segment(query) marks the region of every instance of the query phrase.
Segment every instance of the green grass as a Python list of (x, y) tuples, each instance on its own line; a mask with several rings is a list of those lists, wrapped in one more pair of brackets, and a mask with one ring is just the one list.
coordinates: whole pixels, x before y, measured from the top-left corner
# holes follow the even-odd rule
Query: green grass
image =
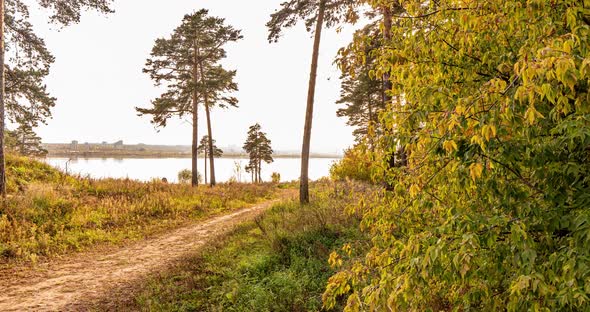
[(367, 239), (359, 230), (358, 220), (343, 212), (350, 199), (327, 192), (317, 193), (312, 205), (301, 207), (293, 202), (278, 204), (255, 221), (241, 225), (236, 230), (197, 255), (188, 258), (171, 270), (150, 278), (133, 302), (122, 303), (121, 309), (152, 311), (317, 311), (322, 309), (321, 297), (328, 279), (334, 272), (327, 262), (331, 252), (338, 250), (346, 243), (352, 243), (362, 247), (366, 245)]
[(0, 206), (0, 264), (7, 265), (24, 261), (35, 261), (40, 257), (59, 255), (104, 243), (115, 244), (142, 237), (216, 214), (241, 208), (265, 199), (273, 197), (276, 193), (278, 187), (271, 185), (223, 184), (213, 188), (205, 187), (193, 188), (188, 185), (165, 184), (160, 182), (143, 183), (129, 180), (94, 180), (66, 175), (45, 164), (25, 158), (12, 156), (7, 159), (8, 186), (9, 196)]

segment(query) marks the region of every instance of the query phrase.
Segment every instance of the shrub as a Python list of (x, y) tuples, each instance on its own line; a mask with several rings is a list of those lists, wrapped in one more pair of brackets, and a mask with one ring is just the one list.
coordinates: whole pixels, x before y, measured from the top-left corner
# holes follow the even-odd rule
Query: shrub
[[(178, 179), (179, 183), (183, 184), (187, 184), (191, 183), (192, 179), (192, 171), (188, 169), (183, 169), (185, 170), (181, 170), (178, 174)], [(201, 182), (202, 182), (202, 177), (200, 173), (198, 171), (197, 175), (198, 181)]]
[(374, 176), (377, 169), (375, 162), (371, 161), (369, 151), (367, 151), (365, 146), (359, 145), (346, 150), (343, 159), (333, 165), (330, 170), (330, 175), (332, 179), (336, 181), (348, 179), (369, 182), (374, 182), (373, 176)]
[(281, 177), (280, 173), (274, 172), (273, 172), (271, 176), (271, 179), (273, 183), (280, 183), (281, 179)]

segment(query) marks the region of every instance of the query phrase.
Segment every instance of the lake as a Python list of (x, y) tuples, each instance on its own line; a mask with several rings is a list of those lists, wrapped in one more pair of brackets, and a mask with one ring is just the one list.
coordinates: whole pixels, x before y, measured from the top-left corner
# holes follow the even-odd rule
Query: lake
[[(82, 158), (72, 159), (61, 157), (47, 157), (45, 162), (61, 170), (74, 174), (88, 175), (93, 178), (128, 178), (143, 181), (166, 178), (170, 182), (178, 182), (178, 172), (184, 169), (191, 169), (191, 158), (125, 158), (121, 159), (109, 158)], [(300, 173), (300, 158), (276, 158), (272, 164), (262, 164), (262, 177), (264, 181), (270, 181), (271, 173), (278, 172), (281, 176), (281, 181), (290, 181), (299, 179)], [(218, 182), (226, 182), (236, 175), (236, 163), (241, 164), (242, 169), (241, 176), (241, 182), (251, 182), (250, 174), (245, 172), (243, 168), (248, 164), (248, 159), (242, 158), (217, 158), (215, 162), (216, 178)], [(332, 164), (339, 160), (335, 158), (310, 158), (309, 178), (315, 180), (329, 175), (329, 170)], [(200, 157), (198, 168), (202, 175), (204, 167), (204, 160)]]

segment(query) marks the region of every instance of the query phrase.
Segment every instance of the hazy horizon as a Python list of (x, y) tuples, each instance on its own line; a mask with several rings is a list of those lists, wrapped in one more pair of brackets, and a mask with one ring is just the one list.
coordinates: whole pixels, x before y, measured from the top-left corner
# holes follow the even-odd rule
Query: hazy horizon
[[(191, 141), (191, 126), (185, 121), (172, 118), (167, 128), (154, 129), (149, 117), (138, 117), (134, 107), (145, 107), (163, 91), (154, 86), (147, 75), (142, 73), (142, 68), (156, 38), (168, 36), (186, 14), (202, 8), (210, 9), (210, 15), (227, 18), (227, 23), (243, 30), (244, 39), (237, 43), (228, 45), (228, 57), (223, 63), (228, 69), (238, 69), (237, 80), (240, 90), (236, 95), (240, 101), (240, 109), (213, 110), (213, 134), (219, 145), (242, 145), (249, 125), (259, 122), (277, 150), (297, 150), (301, 148), (304, 115), (311, 56), (312, 38), (302, 24), (287, 30), (279, 43), (268, 44), (266, 24), (270, 15), (281, 4), (280, 0), (271, 0), (264, 3), (238, 2), (228, 0), (208, 1), (193, 1), (179, 0), (161, 1), (130, 0), (115, 2), (116, 13), (105, 16), (90, 12), (83, 15), (81, 23), (58, 31), (46, 24), (46, 18), (40, 13), (33, 10), (31, 18), (36, 30), (45, 40), (56, 61), (46, 82), (49, 90), (58, 100), (48, 124), (37, 131), (45, 143), (67, 143), (73, 140), (95, 142), (124, 140), (127, 144), (188, 145)], [(350, 41), (350, 29), (337, 34), (333, 28), (323, 32), (312, 139), (312, 152), (340, 152), (353, 144), (352, 128), (346, 126), (344, 119), (336, 117), (337, 104), (340, 90), (339, 71), (333, 63), (338, 49)], [(206, 134), (204, 118), (200, 118), (199, 135)]]

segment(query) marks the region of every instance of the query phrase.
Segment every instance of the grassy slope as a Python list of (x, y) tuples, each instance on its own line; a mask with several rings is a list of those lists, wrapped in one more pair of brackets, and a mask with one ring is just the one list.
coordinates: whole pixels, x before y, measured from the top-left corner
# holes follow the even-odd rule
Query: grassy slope
[(221, 185), (215, 188), (201, 187), (196, 189), (186, 185), (165, 184), (156, 182), (144, 183), (126, 180), (95, 180), (78, 178), (65, 175), (45, 164), (20, 157), (9, 157), (7, 162), (9, 197), (0, 208), (0, 265), (25, 260), (35, 260), (39, 257), (63, 254), (100, 243), (117, 243), (131, 239), (135, 239), (215, 214), (244, 207), (263, 199), (272, 197), (276, 191), (276, 187), (269, 185)]
[(133, 302), (124, 303), (121, 309), (160, 311), (316, 311), (322, 309), (321, 297), (328, 279), (334, 272), (328, 263), (330, 253), (341, 248), (344, 243), (352, 243), (358, 246), (366, 246), (367, 238), (360, 232), (357, 219), (344, 214), (344, 209), (350, 200), (345, 196), (335, 196), (327, 191), (322, 194), (315, 193), (314, 205), (304, 207), (292, 202), (283, 203), (276, 206), (254, 222), (244, 224), (224, 239), (197, 255), (187, 259), (176, 267), (150, 279)]

